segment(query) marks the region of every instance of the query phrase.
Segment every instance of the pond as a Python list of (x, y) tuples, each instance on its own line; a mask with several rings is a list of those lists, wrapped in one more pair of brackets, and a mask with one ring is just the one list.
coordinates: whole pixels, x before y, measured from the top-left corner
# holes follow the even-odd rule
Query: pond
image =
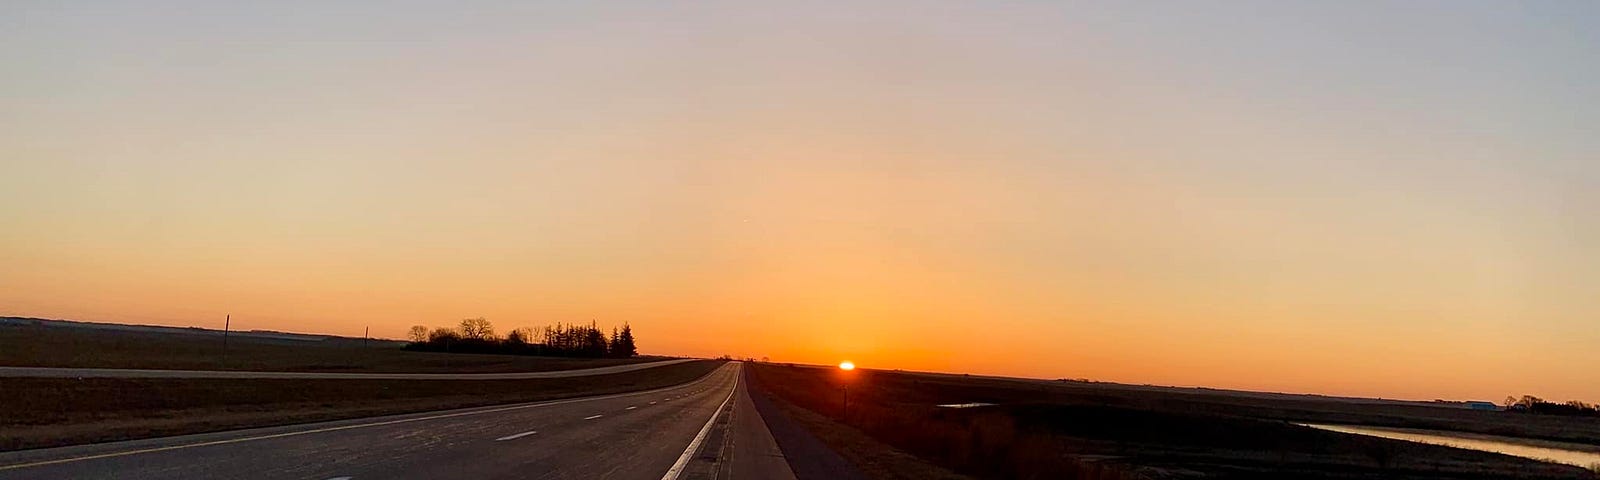
[(1303, 424), (1310, 427), (1337, 432), (1372, 436), (1499, 453), (1545, 461), (1569, 464), (1587, 468), (1596, 468), (1600, 463), (1600, 446), (1517, 438), (1436, 430), (1406, 429), (1345, 425)]

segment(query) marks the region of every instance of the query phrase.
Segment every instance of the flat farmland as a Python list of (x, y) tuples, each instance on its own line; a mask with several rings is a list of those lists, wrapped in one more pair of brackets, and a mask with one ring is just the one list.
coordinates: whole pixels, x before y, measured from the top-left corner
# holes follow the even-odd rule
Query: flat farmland
[(402, 342), (341, 337), (327, 337), (317, 340), (274, 338), (251, 333), (235, 334), (228, 338), (225, 352), (220, 332), (199, 329), (194, 333), (172, 333), (165, 331), (112, 330), (76, 327), (0, 324), (0, 366), (95, 368), (377, 373), (492, 373), (567, 370), (662, 360), (666, 357), (602, 358), (598, 359), (421, 352), (402, 350)]
[[(1597, 474), (1589, 469), (1479, 451), (1325, 431), (1294, 424), (1301, 421), (1336, 418), (1345, 423), (1423, 423), (1483, 429), (1515, 423), (1520, 415), (1388, 402), (1364, 403), (1330, 399), (1073, 382), (1056, 382), (862, 370), (846, 374), (835, 368), (758, 364), (751, 367), (752, 386), (793, 409), (808, 411), (809, 427), (836, 449), (885, 451), (869, 457), (893, 463), (898, 451), (959, 474), (979, 478), (1079, 478), (1112, 479), (1154, 478), (1457, 479), (1594, 479)], [(1582, 437), (1591, 419), (1565, 419), (1566, 433)], [(1557, 436), (1550, 424), (1530, 427)], [(849, 387), (849, 408), (844, 407), (844, 386)], [(901, 468), (863, 469), (890, 473)], [(968, 408), (939, 407), (967, 403)], [(859, 440), (868, 436), (876, 447)]]

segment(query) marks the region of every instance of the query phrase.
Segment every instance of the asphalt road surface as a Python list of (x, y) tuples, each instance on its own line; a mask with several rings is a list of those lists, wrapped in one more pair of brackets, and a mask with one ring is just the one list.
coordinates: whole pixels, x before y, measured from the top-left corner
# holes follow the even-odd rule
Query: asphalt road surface
[(730, 363), (695, 381), (659, 390), (533, 403), (413, 414), (68, 447), (0, 453), (0, 480), (53, 478), (90, 479), (226, 478), (233, 479), (376, 479), (449, 478), (476, 479), (665, 479), (736, 478), (792, 480), (794, 476), (743, 388), (741, 363)]
[(61, 378), (173, 378), (216, 379), (334, 379), (357, 380), (493, 380), (559, 378), (620, 373), (686, 362), (693, 359), (679, 359), (580, 369), (531, 372), (434, 374), (420, 373), (345, 373), (173, 370), (77, 368), (31, 367), (0, 367), (0, 377)]

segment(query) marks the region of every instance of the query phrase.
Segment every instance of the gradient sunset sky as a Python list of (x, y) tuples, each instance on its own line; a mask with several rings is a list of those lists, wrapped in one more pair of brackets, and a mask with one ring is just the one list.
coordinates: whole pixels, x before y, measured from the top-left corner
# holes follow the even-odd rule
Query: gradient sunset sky
[(407, 328), (485, 315), (502, 329), (558, 322), (632, 323), (647, 354), (768, 356), (779, 361), (830, 363), (847, 358), (869, 367), (1409, 398), (1499, 399), (1512, 393), (1600, 401), (1600, 31), (1598, 2), (558, 2), (8, 2), (0, 7), (0, 315), (218, 328), (230, 313), (235, 327), (401, 338)]

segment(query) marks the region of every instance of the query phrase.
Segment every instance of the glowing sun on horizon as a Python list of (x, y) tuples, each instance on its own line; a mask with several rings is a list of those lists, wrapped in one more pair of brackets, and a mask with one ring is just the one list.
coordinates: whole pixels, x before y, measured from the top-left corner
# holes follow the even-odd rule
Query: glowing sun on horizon
[(839, 368), (842, 370), (849, 371), (855, 369), (854, 363), (849, 361), (844, 361), (839, 364)]

